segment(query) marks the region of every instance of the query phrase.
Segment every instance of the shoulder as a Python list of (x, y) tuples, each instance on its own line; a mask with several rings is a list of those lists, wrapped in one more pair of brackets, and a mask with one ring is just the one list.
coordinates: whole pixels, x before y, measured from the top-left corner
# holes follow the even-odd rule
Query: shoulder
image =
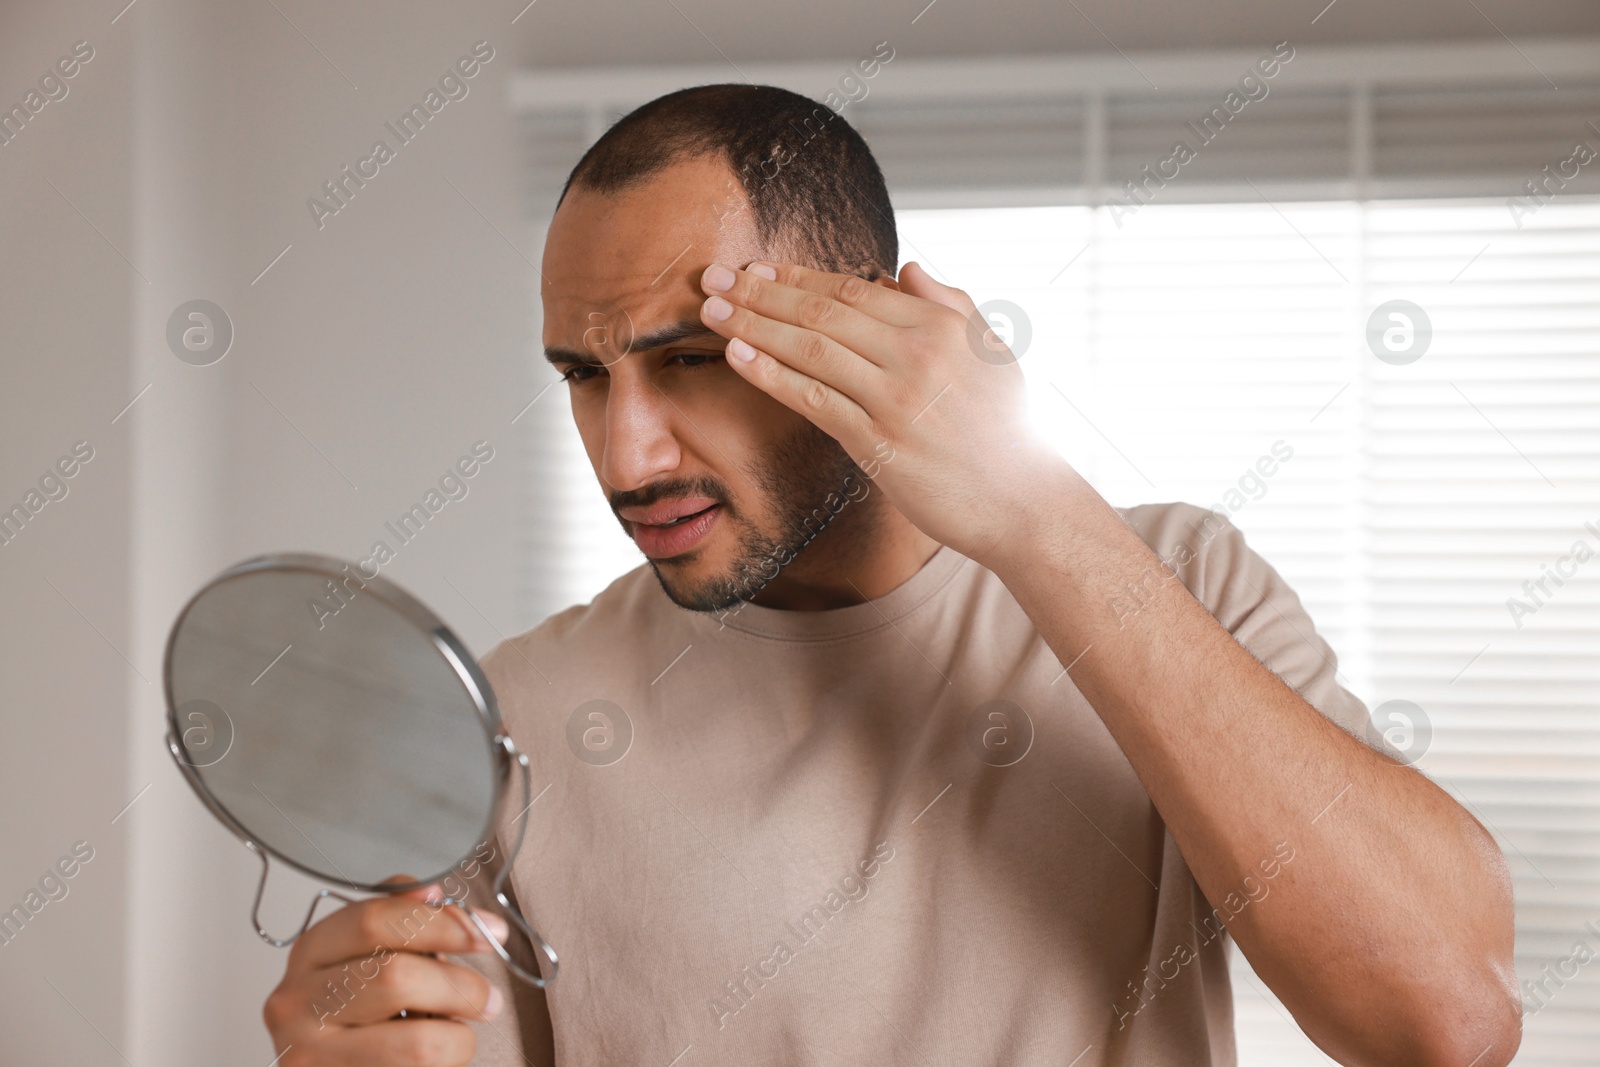
[(615, 580), (590, 601), (558, 611), (524, 633), (504, 639), (479, 661), (497, 694), (539, 681), (542, 669), (616, 643), (620, 628), (643, 625), (664, 604), (671, 606), (659, 589), (649, 565), (643, 563)]
[[(1317, 629), (1298, 594), (1279, 572), (1246, 542), (1245, 536), (1223, 513), (1184, 503), (1162, 503), (1117, 510), (1161, 560), (1150, 581), (1176, 576), (1217, 621), (1260, 662), (1274, 672), (1318, 710), (1351, 733), (1362, 736), (1369, 721), (1366, 706), (1347, 689), (1335, 652)], [(1129, 590), (1131, 610), (1137, 610), (1138, 586)]]

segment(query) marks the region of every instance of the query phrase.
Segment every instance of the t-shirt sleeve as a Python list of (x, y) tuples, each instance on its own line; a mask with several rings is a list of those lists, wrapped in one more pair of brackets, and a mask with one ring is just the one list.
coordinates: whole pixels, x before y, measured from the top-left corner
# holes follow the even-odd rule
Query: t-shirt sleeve
[(1243, 535), (1223, 514), (1191, 505), (1172, 505), (1150, 510), (1157, 513), (1141, 517), (1134, 508), (1129, 520), (1156, 552), (1175, 569), (1189, 590), (1236, 640), (1322, 714), (1354, 736), (1370, 743), (1368, 708), (1342, 684), (1335, 652), (1317, 630), (1297, 594), (1276, 570), (1247, 544)]

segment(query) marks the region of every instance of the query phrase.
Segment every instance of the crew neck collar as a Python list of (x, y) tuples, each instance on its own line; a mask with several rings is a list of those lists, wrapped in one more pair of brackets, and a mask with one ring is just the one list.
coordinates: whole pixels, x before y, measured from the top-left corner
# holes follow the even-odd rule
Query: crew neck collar
[(747, 602), (732, 609), (724, 618), (713, 612), (697, 612), (701, 625), (716, 629), (725, 628), (768, 639), (792, 641), (824, 641), (860, 635), (895, 623), (938, 593), (968, 560), (953, 548), (942, 545), (925, 564), (908, 579), (884, 595), (862, 603), (839, 608), (811, 611), (778, 609)]

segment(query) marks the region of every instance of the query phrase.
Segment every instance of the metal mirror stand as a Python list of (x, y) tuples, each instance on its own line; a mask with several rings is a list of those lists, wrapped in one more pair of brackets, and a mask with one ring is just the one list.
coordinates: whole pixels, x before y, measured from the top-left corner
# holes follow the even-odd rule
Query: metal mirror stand
[[(524, 840), (526, 823), (518, 824), (512, 849), (495, 871), (491, 887), (502, 914), (523, 933), (548, 962), (549, 978), (531, 974), (516, 962), (479, 915), (467, 906), (466, 898), (447, 897), (427, 905), (438, 909), (453, 905), (461, 909), (479, 930), (495, 952), (520, 980), (542, 989), (556, 979), (559, 965), (556, 953), (505, 896), (504, 885)], [(259, 915), (270, 868), (269, 849), (255, 839), (224, 809), (213, 798), (198, 776), (196, 768), (185, 759), (177, 739), (169, 728), (167, 736), (168, 750), (183, 775), (211, 812), (241, 840), (245, 847), (261, 859), (262, 871), (251, 913), (251, 920), (257, 934), (264, 942), (278, 948), (288, 947), (308, 929), (321, 902), (330, 897), (349, 903), (356, 903), (357, 899), (325, 887), (314, 895), (300, 928), (287, 938), (275, 938), (263, 928)], [(519, 751), (510, 737), (501, 731), (494, 739), (502, 754), (519, 768), (523, 804), (516, 818), (522, 820), (531, 806), (530, 768), (527, 756)], [(504, 805), (505, 793), (502, 789), (500, 808)]]

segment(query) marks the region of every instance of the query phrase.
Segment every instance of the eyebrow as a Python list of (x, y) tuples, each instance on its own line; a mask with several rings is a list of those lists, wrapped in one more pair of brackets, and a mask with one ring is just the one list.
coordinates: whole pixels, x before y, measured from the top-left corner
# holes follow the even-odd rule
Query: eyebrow
[[(712, 338), (722, 341), (721, 336), (710, 330), (700, 320), (684, 320), (661, 328), (651, 333), (636, 337), (626, 352), (646, 352), (691, 339)], [(550, 364), (566, 363), (590, 366), (606, 366), (608, 361), (593, 353), (578, 351), (557, 346), (547, 346), (544, 350), (545, 357)]]

